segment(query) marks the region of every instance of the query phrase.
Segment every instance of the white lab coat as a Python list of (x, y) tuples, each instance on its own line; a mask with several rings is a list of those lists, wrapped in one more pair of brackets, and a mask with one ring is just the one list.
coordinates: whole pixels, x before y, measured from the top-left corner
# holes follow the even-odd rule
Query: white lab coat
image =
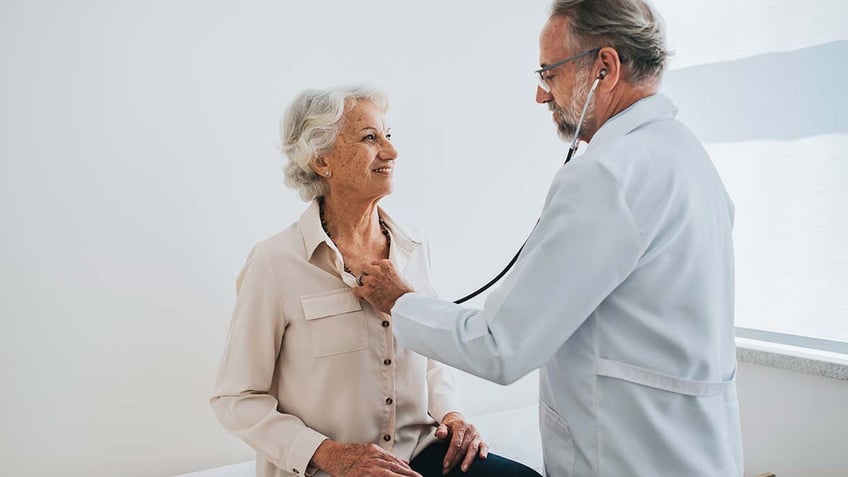
[(512, 271), (486, 301), (483, 310), (468, 309), (418, 294), (407, 294), (398, 300), (392, 311), (396, 337), (402, 346), (489, 380), (506, 384), (540, 366), (540, 423), (546, 474), (553, 477), (620, 476), (741, 476), (743, 465), (735, 383), (734, 294), (732, 239), (733, 206), (714, 167), (699, 141), (675, 117), (676, 107), (663, 95), (643, 99), (604, 123), (583, 154), (561, 169), (554, 179), (537, 226)]

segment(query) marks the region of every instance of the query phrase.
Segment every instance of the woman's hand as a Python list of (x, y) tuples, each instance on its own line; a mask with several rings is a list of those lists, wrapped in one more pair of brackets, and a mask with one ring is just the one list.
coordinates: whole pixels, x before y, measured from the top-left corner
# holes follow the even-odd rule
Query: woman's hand
[(482, 459), (486, 459), (488, 454), (488, 446), (482, 439), (476, 427), (464, 420), (463, 416), (457, 412), (450, 412), (444, 416), (441, 423), (436, 431), (436, 437), (441, 440), (446, 440), (450, 439), (448, 449), (443, 464), (443, 471), (445, 475), (461, 461), (461, 470), (466, 473), (477, 455)]
[(333, 476), (356, 477), (374, 476), (383, 477), (398, 477), (402, 476), (417, 477), (423, 477), (418, 473), (412, 470), (408, 462), (393, 455), (387, 451), (374, 444), (355, 444), (339, 443), (327, 439), (322, 442), (313, 456), (311, 463)]

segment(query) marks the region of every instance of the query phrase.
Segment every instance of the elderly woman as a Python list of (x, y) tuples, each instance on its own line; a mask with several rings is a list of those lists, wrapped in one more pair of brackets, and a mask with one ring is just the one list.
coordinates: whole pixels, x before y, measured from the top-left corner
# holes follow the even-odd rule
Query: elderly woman
[(396, 345), (393, 336), (391, 319), (352, 295), (365, 263), (388, 258), (417, 290), (431, 290), (428, 250), (420, 235), (390, 218), (377, 203), (392, 190), (396, 154), (384, 116), (388, 103), (381, 92), (358, 87), (301, 93), (288, 108), (282, 123), (283, 149), (290, 161), (286, 168), (286, 183), (311, 204), (294, 225), (255, 246), (237, 280), (237, 300), (211, 406), (222, 425), (257, 450), (257, 475), (272, 477), (314, 475), (359, 476), (439, 476), (444, 475), (539, 476), (521, 464), (490, 454), (476, 429), (463, 418), (454, 403), (451, 369)]

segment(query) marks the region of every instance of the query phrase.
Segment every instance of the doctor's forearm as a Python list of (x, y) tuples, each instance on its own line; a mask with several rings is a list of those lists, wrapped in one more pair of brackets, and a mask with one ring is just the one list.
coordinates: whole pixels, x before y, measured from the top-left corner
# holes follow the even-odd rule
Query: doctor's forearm
[(470, 309), (419, 294), (406, 294), (398, 300), (392, 311), (395, 335), (402, 346), (451, 366), (487, 380), (502, 384), (510, 384), (534, 369), (532, 363), (525, 363), (514, 348), (512, 340), (495, 338), (480, 310)]

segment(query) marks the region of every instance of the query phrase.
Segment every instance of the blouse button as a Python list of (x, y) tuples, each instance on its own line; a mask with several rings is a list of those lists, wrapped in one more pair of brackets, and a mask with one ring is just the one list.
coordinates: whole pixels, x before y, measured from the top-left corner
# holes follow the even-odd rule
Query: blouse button
[(383, 436), (383, 440), (387, 442), (391, 440), (391, 436), (387, 434)]
[(387, 397), (385, 401), (387, 405), (391, 405), (393, 403), (393, 399), (389, 397), (388, 399)]
[(389, 321), (382, 321), (382, 327), (386, 328), (387, 327), (390, 325)]
[(390, 365), (392, 362), (392, 360), (390, 359), (386, 359), (383, 361), (384, 365)]

